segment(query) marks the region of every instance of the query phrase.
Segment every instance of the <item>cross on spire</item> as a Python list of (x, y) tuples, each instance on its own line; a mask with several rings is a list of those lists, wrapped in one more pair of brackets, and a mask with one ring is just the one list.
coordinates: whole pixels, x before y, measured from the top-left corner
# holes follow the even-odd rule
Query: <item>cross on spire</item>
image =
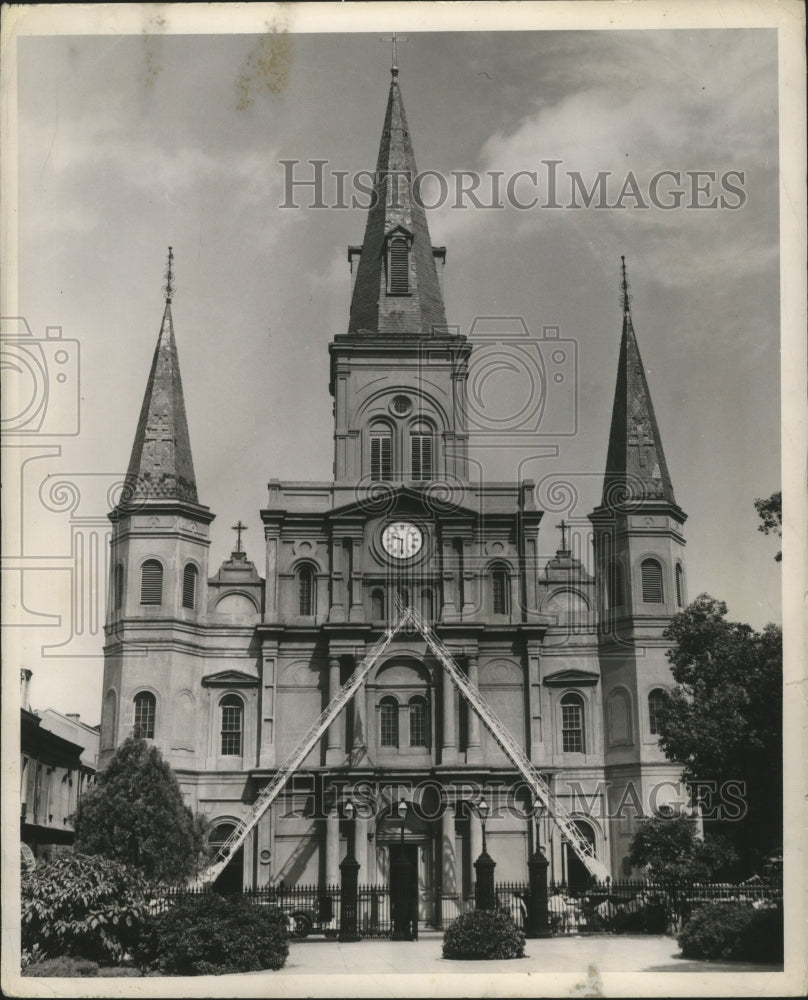
[(399, 36), (395, 33), (390, 36), (380, 36), (380, 41), (388, 42), (392, 42), (392, 61), (391, 72), (394, 77), (398, 75), (397, 56), (397, 42), (408, 42), (408, 37), (403, 35)]
[(628, 280), (625, 260), (625, 256), (621, 256), (621, 272), (620, 295), (620, 302), (624, 315), (629, 313), (630, 309), (630, 304), (632, 297), (629, 291), (630, 285)]
[(562, 538), (561, 551), (567, 551), (566, 538), (566, 532), (569, 526), (563, 518), (562, 520), (556, 527), (560, 530), (562, 534)]
[(248, 530), (246, 526), (239, 520), (236, 525), (232, 525), (232, 529), (237, 533), (237, 545), (234, 552), (239, 554), (243, 553), (241, 542), (241, 536), (244, 531)]
[(638, 461), (640, 465), (646, 466), (646, 453), (643, 449), (652, 447), (654, 442), (652, 437), (648, 435), (644, 423), (636, 423), (634, 431), (629, 433), (628, 442), (629, 447), (637, 448)]
[(171, 304), (174, 290), (173, 259), (173, 248), (169, 245), (167, 264), (165, 275), (166, 283), (163, 288), (166, 304)]

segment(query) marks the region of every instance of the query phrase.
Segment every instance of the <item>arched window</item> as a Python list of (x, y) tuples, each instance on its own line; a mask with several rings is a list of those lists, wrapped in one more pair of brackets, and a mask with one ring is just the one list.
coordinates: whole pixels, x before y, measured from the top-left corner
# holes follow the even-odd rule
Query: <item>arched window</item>
[(389, 427), (384, 424), (377, 424), (370, 428), (370, 469), (371, 479), (375, 481), (383, 481), (392, 479), (392, 435)]
[(428, 747), (427, 732), (427, 702), (422, 696), (414, 696), (409, 703), (409, 742), (411, 747)]
[(113, 600), (114, 610), (119, 611), (122, 607), (123, 603), (124, 585), (124, 566), (119, 563), (115, 566), (113, 588)]
[(421, 593), (421, 613), (427, 622), (432, 621), (434, 613), (433, 593), (431, 588), (422, 588)]
[(187, 609), (194, 610), (196, 603), (196, 592), (198, 573), (196, 566), (189, 562), (184, 568), (183, 579), (182, 606)]
[(373, 621), (383, 621), (385, 618), (385, 594), (383, 589), (377, 588), (372, 591), (371, 596), (371, 617)]
[(401, 295), (409, 293), (409, 248), (408, 241), (403, 236), (396, 236), (390, 240), (388, 248), (388, 293), (392, 295)]
[(141, 592), (140, 601), (141, 605), (160, 605), (162, 602), (163, 568), (158, 560), (147, 560), (143, 565), (141, 571)]
[(642, 598), (644, 603), (663, 603), (663, 584), (662, 567), (656, 559), (645, 559), (641, 565)]
[(510, 591), (508, 571), (504, 567), (498, 566), (491, 571), (491, 579), (492, 609), (494, 614), (508, 614), (510, 602)]
[(315, 577), (314, 570), (308, 566), (302, 566), (298, 572), (298, 613), (302, 616), (313, 616), (315, 613), (316, 595), (315, 586)]
[(649, 730), (652, 735), (659, 735), (661, 732), (661, 721), (660, 717), (667, 700), (667, 693), (662, 689), (654, 689), (649, 694), (648, 699), (649, 721)]
[(676, 602), (678, 607), (684, 607), (684, 577), (682, 565), (677, 563), (675, 576), (676, 582)]
[(610, 609), (622, 606), (624, 602), (623, 574), (621, 565), (617, 563), (611, 563), (607, 570), (607, 582), (608, 604)]
[(221, 756), (241, 756), (242, 752), (243, 718), (244, 708), (242, 699), (234, 694), (230, 694), (221, 699), (220, 705), (221, 727)]
[(413, 426), (410, 436), (411, 475), (413, 480), (423, 481), (431, 479), (433, 475), (433, 442), (431, 429), (427, 424), (419, 423)]
[(146, 739), (154, 739), (156, 710), (156, 697), (150, 692), (142, 692), (137, 694), (134, 700), (135, 715), (134, 722), (135, 736)]
[(584, 706), (582, 697), (575, 693), (568, 693), (561, 698), (562, 726), (562, 750), (566, 753), (585, 753), (584, 723)]
[(399, 748), (398, 702), (393, 696), (385, 696), (380, 703), (380, 747)]

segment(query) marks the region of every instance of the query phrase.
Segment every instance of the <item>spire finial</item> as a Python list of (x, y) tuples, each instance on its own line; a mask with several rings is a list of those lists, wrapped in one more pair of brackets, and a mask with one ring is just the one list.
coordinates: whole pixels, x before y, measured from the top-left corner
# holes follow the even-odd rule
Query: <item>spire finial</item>
[(403, 35), (400, 36), (394, 33), (390, 36), (381, 36), (379, 40), (392, 43), (392, 57), (391, 74), (394, 79), (398, 74), (397, 57), (397, 42), (408, 42), (408, 37)]
[(166, 282), (163, 288), (166, 304), (171, 304), (174, 290), (173, 257), (173, 248), (169, 245), (168, 250), (167, 266), (165, 274)]
[(621, 256), (621, 278), (620, 299), (621, 307), (625, 316), (630, 312), (630, 304), (632, 297), (629, 291), (630, 285), (628, 280), (625, 260), (625, 256)]
[(566, 541), (566, 533), (569, 527), (569, 526), (563, 518), (560, 523), (556, 527), (561, 531), (562, 535), (561, 549), (560, 551), (564, 552), (568, 551)]
[(242, 533), (248, 529), (240, 520), (231, 528), (237, 533), (237, 545), (233, 554), (243, 554), (241, 539)]

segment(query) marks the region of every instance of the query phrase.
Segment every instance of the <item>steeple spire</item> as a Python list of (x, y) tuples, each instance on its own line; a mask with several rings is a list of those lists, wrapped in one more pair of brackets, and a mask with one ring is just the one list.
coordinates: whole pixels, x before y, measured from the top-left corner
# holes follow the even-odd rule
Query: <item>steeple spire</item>
[(630, 308), (631, 299), (625, 257), (621, 257), (620, 298), (623, 317), (623, 325), (602, 503), (605, 507), (626, 501), (665, 500), (675, 503), (673, 488), (668, 471), (651, 397), (634, 330)]
[(373, 202), (368, 212), (366, 228), (352, 297), (349, 332), (394, 336), (405, 334), (424, 336), (446, 333), (445, 310), (421, 193), (414, 184), (417, 169), (398, 79), (398, 69), (394, 50), (391, 82), (377, 162)]
[(177, 351), (174, 335), (171, 305), (174, 290), (173, 251), (169, 246), (164, 291), (165, 306), (160, 330), (138, 423), (126, 478), (127, 487), (125, 493), (128, 502), (137, 499), (170, 499), (198, 504), (198, 500)]

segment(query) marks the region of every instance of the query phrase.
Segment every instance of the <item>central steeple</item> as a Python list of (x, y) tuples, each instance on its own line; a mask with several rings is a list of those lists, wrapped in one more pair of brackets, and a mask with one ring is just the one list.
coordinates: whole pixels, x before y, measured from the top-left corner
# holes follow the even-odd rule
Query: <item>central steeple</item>
[(375, 175), (373, 199), (369, 212), (352, 297), (349, 326), (349, 334), (434, 336), (447, 333), (445, 311), (435, 260), (436, 255), (443, 256), (443, 251), (433, 250), (417, 177), (415, 158), (398, 79), (398, 69), (394, 64)]

